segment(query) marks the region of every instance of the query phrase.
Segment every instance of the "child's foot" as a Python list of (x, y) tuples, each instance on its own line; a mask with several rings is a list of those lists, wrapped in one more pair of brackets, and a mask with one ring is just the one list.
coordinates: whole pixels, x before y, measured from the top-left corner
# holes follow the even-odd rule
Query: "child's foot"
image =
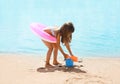
[(59, 67), (62, 67), (62, 64), (58, 62), (53, 62), (53, 64)]
[(61, 63), (57, 62), (53, 62), (54, 65), (59, 65)]
[(45, 67), (48, 68), (53, 68), (55, 67), (50, 64), (46, 64)]

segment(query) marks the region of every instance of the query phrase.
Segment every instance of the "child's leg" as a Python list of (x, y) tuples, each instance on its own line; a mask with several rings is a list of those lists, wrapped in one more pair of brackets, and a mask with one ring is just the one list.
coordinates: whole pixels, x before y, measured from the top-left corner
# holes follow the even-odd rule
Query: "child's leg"
[(50, 66), (51, 67), (53, 65), (50, 65), (50, 59), (53, 49), (53, 48), (52, 44), (46, 41), (42, 40), (43, 42), (48, 48), (46, 59), (46, 62), (45, 67), (49, 67)]
[(56, 45), (57, 44), (53, 44), (54, 49), (53, 53), (54, 57), (53, 62), (54, 65), (58, 65), (60, 63), (57, 61), (58, 49)]
[(48, 48), (48, 50), (46, 58), (46, 64), (45, 65), (46, 67), (51, 66), (50, 63), (50, 59), (53, 49), (54, 48)]

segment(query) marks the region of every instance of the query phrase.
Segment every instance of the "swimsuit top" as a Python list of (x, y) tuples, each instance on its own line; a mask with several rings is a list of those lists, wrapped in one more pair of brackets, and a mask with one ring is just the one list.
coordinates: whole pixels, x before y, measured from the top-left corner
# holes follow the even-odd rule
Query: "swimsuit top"
[(57, 27), (49, 26), (47, 27), (43, 30), (48, 29), (50, 29), (52, 36), (56, 37), (56, 35), (54, 31), (54, 29)]
[(54, 29), (52, 29), (50, 30), (53, 36), (57, 36), (56, 35), (54, 31)]

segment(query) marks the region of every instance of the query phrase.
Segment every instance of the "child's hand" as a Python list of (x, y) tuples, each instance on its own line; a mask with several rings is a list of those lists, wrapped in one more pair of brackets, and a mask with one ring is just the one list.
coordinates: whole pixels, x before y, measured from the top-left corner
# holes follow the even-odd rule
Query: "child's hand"
[(78, 62), (78, 57), (74, 56), (71, 56), (71, 58), (74, 62)]
[(65, 53), (64, 56), (65, 60), (66, 59), (71, 57), (69, 55)]

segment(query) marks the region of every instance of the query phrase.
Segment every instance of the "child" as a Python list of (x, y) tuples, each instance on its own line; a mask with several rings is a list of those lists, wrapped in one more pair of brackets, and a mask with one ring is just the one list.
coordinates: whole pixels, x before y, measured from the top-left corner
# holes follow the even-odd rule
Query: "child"
[(50, 27), (45, 29), (44, 31), (53, 36), (56, 38), (56, 43), (52, 43), (44, 40), (42, 40), (43, 42), (48, 48), (46, 59), (46, 62), (45, 67), (53, 67), (50, 63), (50, 58), (53, 51), (54, 58), (53, 56), (53, 64), (56, 65), (61, 64), (57, 61), (57, 57), (58, 51), (59, 49), (60, 51), (63, 55), (65, 59), (68, 55), (65, 53), (60, 45), (60, 42), (62, 42), (66, 47), (69, 52), (70, 56), (73, 56), (73, 54), (70, 47), (69, 43), (71, 42), (72, 38), (72, 34), (74, 31), (74, 27), (72, 23), (70, 22), (68, 23), (66, 23), (61, 26), (60, 29), (56, 28), (58, 29), (54, 28), (50, 28)]

